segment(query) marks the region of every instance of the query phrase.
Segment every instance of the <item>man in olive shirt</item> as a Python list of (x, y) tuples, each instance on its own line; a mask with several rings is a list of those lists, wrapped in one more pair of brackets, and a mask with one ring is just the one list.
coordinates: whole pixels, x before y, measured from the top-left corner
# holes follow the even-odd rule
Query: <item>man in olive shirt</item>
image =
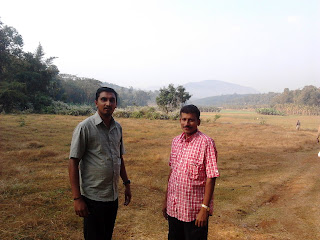
[(69, 175), (74, 202), (74, 207), (76, 214), (80, 217), (84, 217), (84, 239), (89, 240), (109, 239), (111, 240), (118, 207), (118, 184), (120, 175), (125, 186), (125, 200), (124, 205), (129, 205), (131, 198), (130, 181), (127, 176), (123, 158), (124, 150), (121, 125), (113, 119), (112, 115), (117, 105), (117, 94), (112, 88), (102, 87), (97, 90), (95, 103), (98, 111), (92, 116), (86, 119), (75, 128), (72, 139), (69, 160)]

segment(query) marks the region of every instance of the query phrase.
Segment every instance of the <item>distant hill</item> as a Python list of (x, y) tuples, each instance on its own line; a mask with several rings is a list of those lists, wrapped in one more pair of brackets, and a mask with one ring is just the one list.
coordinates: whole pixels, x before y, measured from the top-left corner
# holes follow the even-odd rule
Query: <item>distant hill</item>
[(260, 93), (256, 90), (252, 88), (239, 85), (222, 81), (214, 80), (207, 80), (203, 81), (197, 82), (192, 82), (182, 85), (185, 87), (186, 91), (190, 93), (192, 96), (191, 100), (199, 99), (209, 97), (225, 95), (236, 94), (256, 94)]
[(271, 93), (257, 94), (236, 94), (228, 95), (216, 96), (198, 99), (192, 100), (188, 102), (199, 106), (215, 106), (220, 107), (225, 106), (223, 107), (231, 106), (235, 107), (236, 106), (246, 106), (259, 105), (257, 106), (269, 105), (275, 97), (276, 97), (282, 94), (278, 93), (275, 93), (269, 92)]

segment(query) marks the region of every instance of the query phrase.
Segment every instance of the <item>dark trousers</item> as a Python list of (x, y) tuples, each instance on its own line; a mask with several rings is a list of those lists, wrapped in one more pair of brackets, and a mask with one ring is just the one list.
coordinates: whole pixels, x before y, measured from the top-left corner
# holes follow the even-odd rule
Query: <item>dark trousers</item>
[(84, 198), (90, 212), (89, 216), (84, 218), (84, 240), (111, 240), (118, 208), (118, 200), (110, 202), (104, 202), (96, 201), (86, 198)]
[(198, 227), (195, 225), (195, 221), (189, 222), (183, 222), (175, 218), (168, 216), (169, 230), (168, 236), (168, 240), (207, 240), (208, 232), (208, 225), (204, 227)]

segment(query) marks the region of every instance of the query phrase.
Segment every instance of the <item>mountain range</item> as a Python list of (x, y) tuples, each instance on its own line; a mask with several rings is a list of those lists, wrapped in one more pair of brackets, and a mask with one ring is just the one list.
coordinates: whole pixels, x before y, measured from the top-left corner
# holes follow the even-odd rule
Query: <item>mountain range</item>
[(192, 96), (190, 100), (194, 100), (204, 98), (216, 96), (235, 94), (256, 94), (260, 93), (256, 90), (252, 88), (243, 86), (236, 84), (226, 82), (217, 80), (204, 80), (206, 81), (194, 82), (190, 82), (183, 85), (184, 88), (185, 86), (186, 91), (190, 93)]

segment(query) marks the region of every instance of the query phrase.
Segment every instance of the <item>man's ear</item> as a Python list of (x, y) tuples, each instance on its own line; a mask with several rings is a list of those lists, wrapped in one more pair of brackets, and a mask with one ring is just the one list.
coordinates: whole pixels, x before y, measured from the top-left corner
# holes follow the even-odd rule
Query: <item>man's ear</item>
[(97, 108), (98, 107), (97, 104), (97, 100), (95, 100), (95, 104)]
[(199, 120), (198, 118), (198, 126), (200, 126), (201, 122), (200, 118)]

